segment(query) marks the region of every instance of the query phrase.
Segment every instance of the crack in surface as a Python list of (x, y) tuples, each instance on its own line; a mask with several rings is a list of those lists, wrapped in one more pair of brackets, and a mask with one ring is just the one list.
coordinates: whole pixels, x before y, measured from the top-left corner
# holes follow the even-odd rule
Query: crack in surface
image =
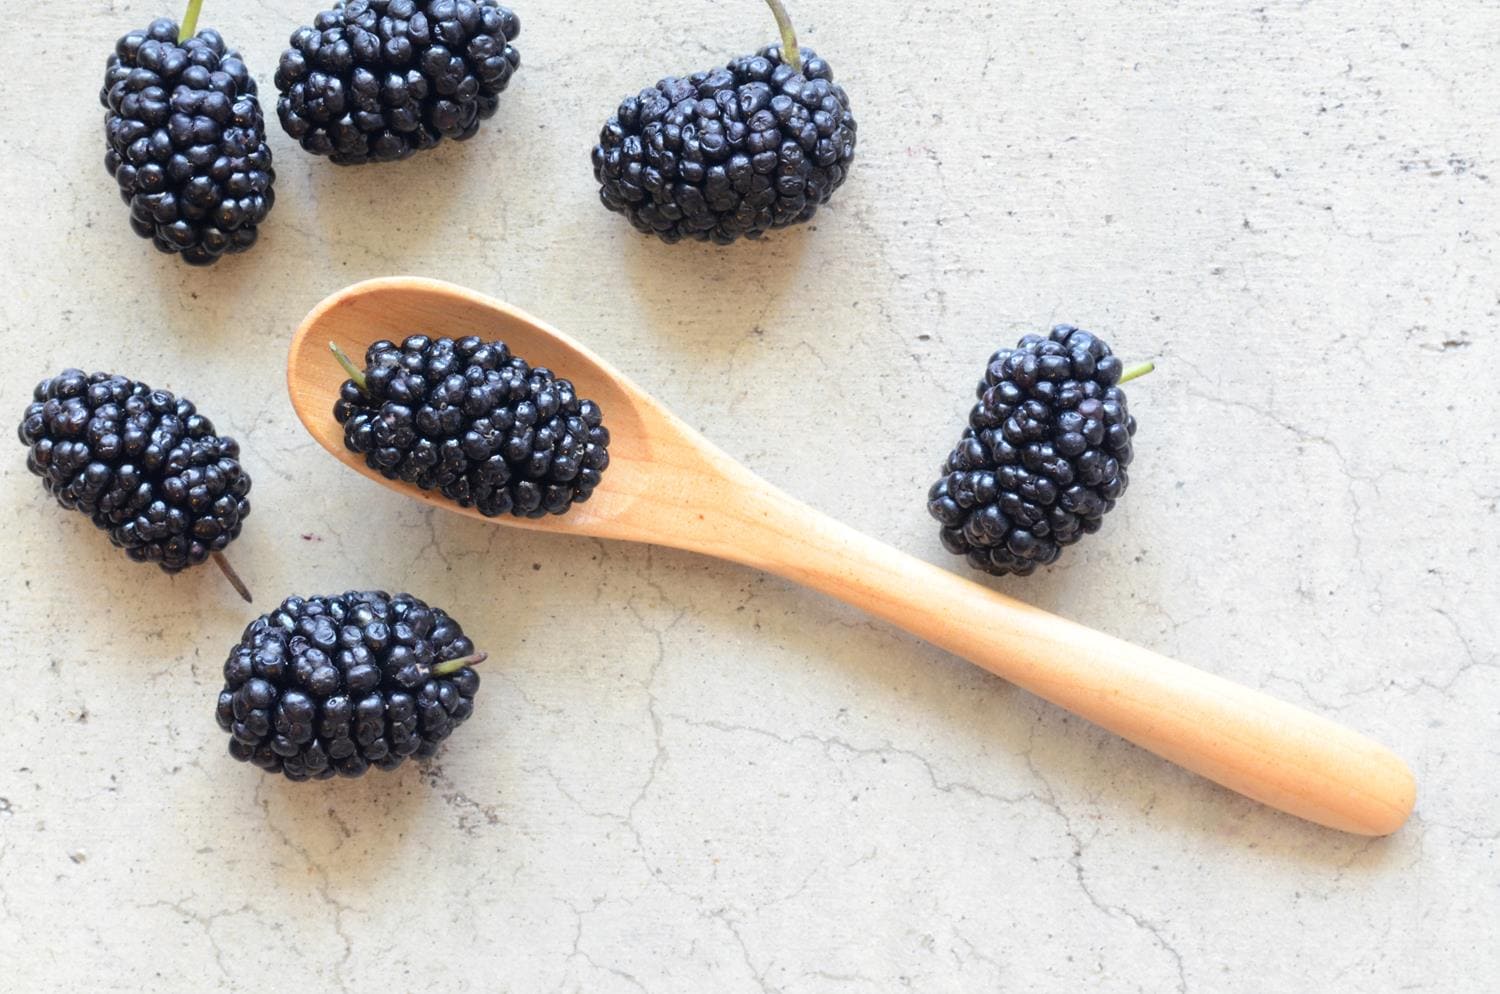
[(235, 979), (225, 964), (225, 951), (213, 932), (213, 927), (220, 919), (241, 914), (248, 914), (254, 917), (258, 915), (255, 909), (247, 903), (236, 908), (204, 913), (197, 912), (181, 901), (158, 900), (141, 906), (147, 908), (166, 908), (177, 912), (186, 921), (192, 922), (202, 929), (212, 950), (215, 964), (225, 980), (233, 983)]
[(1070, 843), (1068, 862), (1074, 871), (1075, 881), (1080, 891), (1092, 906), (1107, 917), (1122, 917), (1150, 935), (1152, 942), (1171, 957), (1177, 978), (1177, 992), (1187, 994), (1188, 987), (1184, 959), (1180, 951), (1166, 938), (1160, 925), (1122, 905), (1105, 903), (1095, 894), (1089, 884), (1083, 861), (1085, 850), (1084, 842), (1073, 822), (1072, 817), (1059, 802), (1050, 782), (1034, 762), (1031, 745), (1035, 734), (1034, 724), (1024, 757), (1033, 776), (1044, 786), (1046, 793), (1045, 805), (1057, 815), (1062, 822), (1064, 831)]
[(789, 736), (759, 727), (694, 718), (678, 713), (668, 713), (665, 717), (690, 727), (703, 728), (726, 733), (746, 733), (765, 737), (789, 746), (810, 743), (820, 746), (827, 757), (831, 757), (835, 748), (859, 757), (899, 757), (913, 761), (921, 767), (934, 790), (946, 794), (961, 793), (1009, 805), (1029, 801), (1046, 801), (1033, 791), (1013, 795), (997, 794), (959, 780), (946, 780), (939, 777), (930, 760), (915, 751), (891, 745), (876, 747), (859, 746), (836, 736), (820, 736), (810, 732), (804, 732)]
[(343, 946), (343, 953), (338, 963), (333, 969), (333, 979), (340, 991), (348, 992), (348, 982), (345, 973), (353, 954), (353, 940), (346, 927), (343, 918), (350, 908), (332, 895), (332, 883), (329, 870), (286, 830), (277, 825), (271, 814), (269, 799), (263, 795), (270, 779), (264, 776), (257, 784), (254, 795), (255, 800), (262, 810), (266, 827), (292, 852), (298, 855), (314, 877), (313, 889), (324, 905), (332, 909), (332, 927)]

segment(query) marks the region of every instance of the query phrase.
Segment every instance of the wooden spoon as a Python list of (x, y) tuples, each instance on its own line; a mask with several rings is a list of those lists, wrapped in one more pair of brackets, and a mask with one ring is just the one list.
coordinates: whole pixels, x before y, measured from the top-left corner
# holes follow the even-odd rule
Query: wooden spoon
[[(1032, 607), (867, 537), (778, 491), (724, 454), (585, 346), (509, 305), (451, 284), (418, 278), (388, 278), (359, 283), (324, 300), (297, 329), (288, 360), (288, 386), (296, 412), (316, 440), (353, 470), (418, 500), (495, 524), (656, 544), (706, 554), (762, 569), (836, 597), (948, 650), (1183, 767), (1257, 800), (1322, 825), (1365, 835), (1386, 835), (1402, 825), (1414, 805), (1415, 783), (1405, 763), (1385, 747), (1324, 717)], [(501, 339), (531, 364), (547, 366), (601, 406), (611, 435), (610, 464), (592, 498), (561, 516), (486, 518), (439, 495), (386, 479), (347, 449), (332, 410), (345, 374), (329, 351), (331, 341), (360, 362), (369, 343), (416, 333)]]

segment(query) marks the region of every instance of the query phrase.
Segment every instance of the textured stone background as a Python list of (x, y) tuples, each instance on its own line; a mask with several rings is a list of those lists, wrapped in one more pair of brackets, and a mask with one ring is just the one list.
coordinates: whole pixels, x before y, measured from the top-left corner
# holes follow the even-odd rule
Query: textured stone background
[[(89, 526), (50, 507), (14, 445), (0, 466), (6, 582), (0, 589), (0, 987), (15, 991), (447, 990), (497, 992), (1460, 991), (1500, 973), (1497, 808), (1500, 474), (1495, 458), (1500, 154), (1495, 102), (1500, 10), (1495, 4), (862, 2), (796, 1), (793, 13), (854, 95), (862, 135), (855, 175), (815, 227), (724, 250), (646, 242), (596, 205), (586, 153), (614, 102), (665, 72), (702, 68), (769, 40), (772, 24), (752, 0), (522, 4), (524, 68), (497, 121), (475, 141), (397, 166), (350, 173), (303, 156), (273, 124), (279, 201), (256, 252), (200, 274), (158, 256), (133, 236), (103, 166), (97, 88), (114, 38), (158, 13), (150, 2), (87, 0), (0, 37), (4, 408), (17, 417), (34, 381), (66, 364), (107, 367), (188, 393), (243, 442), (257, 510), (233, 552), (264, 609), (283, 595), (371, 585), (406, 588), (449, 607), (493, 653), (477, 715), (431, 768), (319, 786), (286, 784), (229, 761), (211, 712), (222, 656), (250, 615), (211, 571), (174, 578), (124, 562)], [(1419, 812), (1397, 836), (1373, 842), (1314, 828), (1212, 787), (900, 633), (779, 581), (688, 555), (514, 532), (419, 508), (337, 466), (296, 424), (282, 385), (283, 350), (296, 321), (327, 292), (363, 277), (402, 272), (443, 276), (505, 297), (581, 336), (774, 483), (918, 556), (944, 561), (922, 499), (991, 349), (1060, 319), (1091, 327), (1161, 370), (1129, 391), (1142, 425), (1132, 489), (1101, 535), (1045, 575), (996, 587), (1348, 721), (1397, 748), (1420, 776)], [(313, 12), (308, 0), (210, 1), (206, 19), (243, 50), (266, 89), (286, 35)]]

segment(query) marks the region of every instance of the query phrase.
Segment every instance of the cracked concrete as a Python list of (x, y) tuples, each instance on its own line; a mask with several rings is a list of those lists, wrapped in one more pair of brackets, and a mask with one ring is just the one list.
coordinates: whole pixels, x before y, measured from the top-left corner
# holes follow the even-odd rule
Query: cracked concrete
[[(93, 529), (49, 505), (13, 442), (0, 481), (15, 526), (0, 535), (0, 665), (11, 708), (0, 735), (0, 987), (7, 991), (447, 990), (515, 994), (970, 994), (986, 992), (1471, 991), (1500, 973), (1500, 843), (1493, 789), (1500, 776), (1499, 398), (1488, 382), (1500, 362), (1494, 72), (1500, 9), (1481, 0), (1404, 7), (1260, 2), (791, 4), (800, 27), (851, 90), (862, 131), (853, 178), (813, 226), (724, 250), (648, 243), (598, 207), (586, 159), (601, 120), (625, 92), (768, 41), (772, 26), (753, 0), (524, 5), (523, 72), (480, 137), (405, 164), (347, 172), (303, 156), (272, 122), (279, 201), (256, 250), (207, 272), (188, 271), (136, 239), (101, 164), (97, 86), (113, 39), (159, 12), (137, 0), (82, 0), (65, 32), (0, 37), (0, 164), (9, 200), (0, 323), (9, 358), (0, 396), (15, 416), (35, 381), (67, 364), (108, 367), (187, 394), (242, 443), (256, 508), (232, 555), (264, 611), (288, 593), (403, 587), (446, 606), (490, 653), (477, 713), (429, 767), (316, 786), (276, 782), (228, 759), (212, 716), (220, 659), (252, 615), (210, 571), (170, 577), (123, 561)], [(291, 414), (281, 373), (286, 342), (307, 309), (342, 284), (395, 271), (439, 276), (497, 294), (577, 335), (770, 481), (906, 551), (962, 570), (940, 550), (923, 498), (992, 350), (1058, 320), (1093, 328), (1158, 371), (1129, 389), (1140, 429), (1130, 491), (1099, 535), (1035, 578), (987, 581), (1000, 590), (1333, 715), (1409, 758), (1422, 785), (1417, 814), (1397, 836), (1371, 841), (1313, 828), (1211, 786), (887, 626), (779, 580), (676, 552), (534, 535), (415, 506), (323, 457)], [(244, 53), (266, 96), (284, 39), (315, 7), (304, 0), (208, 4), (204, 17)]]

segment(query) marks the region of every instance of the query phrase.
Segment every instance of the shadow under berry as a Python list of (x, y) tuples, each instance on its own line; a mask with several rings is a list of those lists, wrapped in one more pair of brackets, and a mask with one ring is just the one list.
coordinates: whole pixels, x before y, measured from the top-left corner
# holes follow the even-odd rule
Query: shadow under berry
[(306, 228), (297, 232), (318, 252), (332, 252), (338, 261), (373, 264), (384, 273), (404, 270), (425, 251), (466, 255), (473, 251), (469, 238), (476, 225), (491, 229), (494, 237), (505, 237), (499, 200), (504, 194), (487, 189), (488, 177), (506, 174), (511, 167), (508, 150), (513, 141), (500, 121), (492, 121), (469, 141), (448, 141), (404, 160), (341, 167), (293, 148), (286, 156), (297, 156), (309, 172)]
[(291, 878), (304, 879), (308, 867), (276, 858), (278, 848), (289, 848), (328, 875), (331, 881), (377, 884), (388, 867), (392, 852), (411, 842), (413, 824), (419, 823), (423, 812), (441, 805), (426, 784), (423, 764), (409, 761), (395, 770), (352, 779), (339, 778), (315, 783), (298, 783), (235, 762), (225, 754), (223, 771), (241, 790), (252, 793), (260, 824), (253, 835), (262, 851), (262, 865), (276, 865)]
[(618, 218), (613, 219), (627, 281), (639, 306), (646, 312), (648, 329), (669, 343), (686, 341), (711, 349), (729, 350), (756, 326), (776, 331), (775, 315), (795, 307), (799, 280), (809, 289), (816, 283), (817, 272), (802, 269), (811, 241), (817, 238), (816, 224), (800, 225), (771, 232), (758, 239), (743, 238), (728, 246), (691, 241), (668, 244), (636, 231)]

